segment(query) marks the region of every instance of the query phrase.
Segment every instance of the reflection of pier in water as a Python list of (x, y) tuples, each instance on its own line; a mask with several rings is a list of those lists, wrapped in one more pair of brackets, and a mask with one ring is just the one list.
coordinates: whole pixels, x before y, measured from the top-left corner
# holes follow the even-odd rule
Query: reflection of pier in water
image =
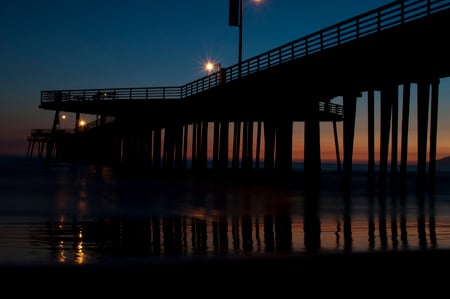
[[(93, 220), (67, 220), (62, 219), (47, 224), (45, 235), (53, 250), (57, 252), (55, 259), (60, 263), (71, 263), (69, 256), (73, 256), (73, 263), (83, 264), (88, 259), (106, 258), (107, 256), (136, 257), (167, 256), (185, 257), (194, 256), (255, 256), (303, 254), (316, 253), (382, 251), (387, 249), (396, 250), (434, 249), (442, 246), (446, 248), (450, 246), (450, 241), (446, 236), (440, 237), (437, 228), (433, 199), (418, 198), (416, 203), (407, 203), (403, 197), (394, 198), (378, 197), (363, 206), (369, 209), (363, 213), (352, 214), (350, 204), (341, 211), (326, 212), (326, 208), (319, 211), (316, 205), (311, 206), (304, 204), (302, 211), (303, 215), (292, 215), (288, 213), (276, 215), (203, 216), (193, 211), (190, 216), (170, 217), (165, 218), (155, 217), (130, 219), (108, 218)], [(318, 202), (313, 200), (305, 200), (309, 203)], [(96, 257), (89, 256), (93, 251)], [(449, 234), (443, 230), (442, 234)], [(442, 244), (438, 244), (439, 238)]]

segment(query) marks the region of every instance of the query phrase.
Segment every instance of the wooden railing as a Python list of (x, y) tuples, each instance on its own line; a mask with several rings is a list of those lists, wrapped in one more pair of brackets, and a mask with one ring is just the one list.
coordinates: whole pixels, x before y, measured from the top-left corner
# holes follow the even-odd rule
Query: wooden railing
[(450, 0), (405, 0), (403, 1), (396, 1), (316, 32), (244, 61), (240, 65), (236, 64), (179, 87), (155, 87), (133, 88), (113, 88), (78, 90), (53, 90), (41, 92), (41, 103), (51, 101), (58, 101), (103, 100), (134, 100), (163, 99), (183, 99), (207, 91), (220, 85), (279, 65), (288, 62), (367, 36), (371, 34), (410, 22), (450, 8)]
[(242, 62), (241, 66), (236, 64), (222, 71), (221, 80), (211, 80), (210, 77), (214, 75), (217, 77), (218, 73), (204, 77), (183, 86), (182, 97), (187, 97), (214, 87), (220, 84), (232, 81), (279, 65), (315, 53), (376, 33), (380, 31), (404, 24), (414, 20), (426, 17), (440, 11), (450, 8), (450, 0), (407, 0), (405, 1), (396, 1), (329, 27), (291, 42), (249, 59)]
[(139, 100), (162, 99), (181, 99), (181, 87), (145, 87), (143, 88), (114, 88), (92, 89), (66, 90), (41, 91), (41, 102), (58, 101), (65, 101), (106, 100)]

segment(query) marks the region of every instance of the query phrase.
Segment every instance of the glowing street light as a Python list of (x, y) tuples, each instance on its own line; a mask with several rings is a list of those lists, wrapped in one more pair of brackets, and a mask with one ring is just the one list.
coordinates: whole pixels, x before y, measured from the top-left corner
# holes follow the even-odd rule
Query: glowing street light
[(222, 82), (222, 72), (221, 65), (219, 64), (214, 63), (210, 61), (207, 61), (205, 65), (205, 70), (207, 71), (209, 75), (208, 80), (209, 84), (211, 83), (212, 71), (213, 73), (216, 66), (217, 68), (217, 77), (215, 77), (217, 81), (216, 80), (216, 84), (221, 84)]
[(217, 67), (217, 72), (219, 72), (220, 74), (221, 66), (222, 65), (214, 63), (210, 61), (208, 61), (205, 65), (205, 70), (209, 73), (213, 72), (215, 67)]

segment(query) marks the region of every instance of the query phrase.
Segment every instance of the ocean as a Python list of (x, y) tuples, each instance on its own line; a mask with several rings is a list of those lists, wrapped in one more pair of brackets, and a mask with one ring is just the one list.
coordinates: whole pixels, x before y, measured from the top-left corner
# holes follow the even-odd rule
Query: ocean
[(245, 182), (226, 178), (170, 176), (124, 176), (104, 168), (99, 174), (93, 166), (79, 165), (74, 169), (71, 164), (52, 163), (46, 168), (42, 160), (27, 160), (23, 157), (0, 157), (0, 265), (13, 266), (46, 265), (93, 265), (113, 263), (146, 263), (170, 258), (201, 259), (268, 258), (286, 256), (302, 256), (335, 253), (397, 252), (450, 249), (450, 190), (447, 172), (438, 172), (435, 192), (419, 196), (415, 192), (413, 180), (406, 193), (388, 192), (382, 195), (368, 192), (362, 174), (355, 175), (353, 191), (345, 195), (339, 190), (340, 178), (336, 171), (325, 171), (323, 189), (312, 197), (302, 191), (302, 183), (273, 184), (263, 179), (253, 179)]
[(342, 192), (342, 175), (331, 165), (324, 165), (320, 190), (306, 191), (301, 165), (290, 178), (244, 173), (220, 176), (210, 172), (193, 176), (185, 173), (161, 172), (144, 175), (118, 173), (107, 167), (98, 172), (94, 166), (53, 162), (47, 165), (41, 160), (29, 160), (19, 157), (0, 157), (0, 268), (3, 292), (20, 297), (43, 291), (50, 296), (124, 296), (134, 298), (150, 295), (232, 298), (241, 295), (256, 297), (274, 296), (283, 298), (297, 294), (329, 296), (341, 294), (356, 298), (371, 296), (440, 296), (446, 291), (447, 272), (450, 261), (450, 171), (437, 171), (434, 192), (417, 192), (413, 166), (404, 193), (391, 188), (386, 192), (368, 192), (365, 165), (355, 165), (350, 192)]

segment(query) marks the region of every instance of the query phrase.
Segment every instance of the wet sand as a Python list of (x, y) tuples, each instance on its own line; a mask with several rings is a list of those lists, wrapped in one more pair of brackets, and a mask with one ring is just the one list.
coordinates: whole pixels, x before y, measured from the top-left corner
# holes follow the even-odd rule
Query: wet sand
[[(429, 298), (445, 296), (449, 286), (450, 250), (434, 250), (429, 248), (421, 251), (403, 250), (380, 252), (316, 254), (307, 253), (296, 255), (258, 258), (254, 256), (194, 257), (158, 257), (154, 259), (118, 259), (121, 261), (104, 263), (98, 262), (81, 265), (40, 264), (36, 265), (0, 265), (2, 277), (2, 289), (5, 294), (12, 294), (16, 297), (26, 296), (71, 297), (90, 297), (126, 296), (126, 298), (157, 297), (174, 295), (183, 297), (228, 298), (247, 296), (253, 298), (271, 295), (281, 298), (321, 296), (332, 296), (362, 298), (376, 298), (411, 295)], [(297, 188), (301, 190), (303, 179), (301, 173), (288, 179), (269, 176), (250, 177), (245, 180), (241, 177), (220, 177), (220, 182), (233, 187), (238, 183), (246, 185), (273, 183), (277, 187)], [(335, 173), (325, 173), (322, 188), (328, 191), (340, 189), (342, 181), (340, 175)], [(208, 177), (189, 181), (187, 185), (180, 177), (179, 185), (189, 191), (204, 190), (212, 178)], [(445, 173), (437, 178), (436, 185), (441, 194), (450, 194), (449, 174)], [(354, 174), (354, 192), (366, 192), (367, 183), (364, 176)], [(411, 176), (408, 184), (414, 194), (415, 177)], [(52, 255), (51, 247), (47, 254)]]

